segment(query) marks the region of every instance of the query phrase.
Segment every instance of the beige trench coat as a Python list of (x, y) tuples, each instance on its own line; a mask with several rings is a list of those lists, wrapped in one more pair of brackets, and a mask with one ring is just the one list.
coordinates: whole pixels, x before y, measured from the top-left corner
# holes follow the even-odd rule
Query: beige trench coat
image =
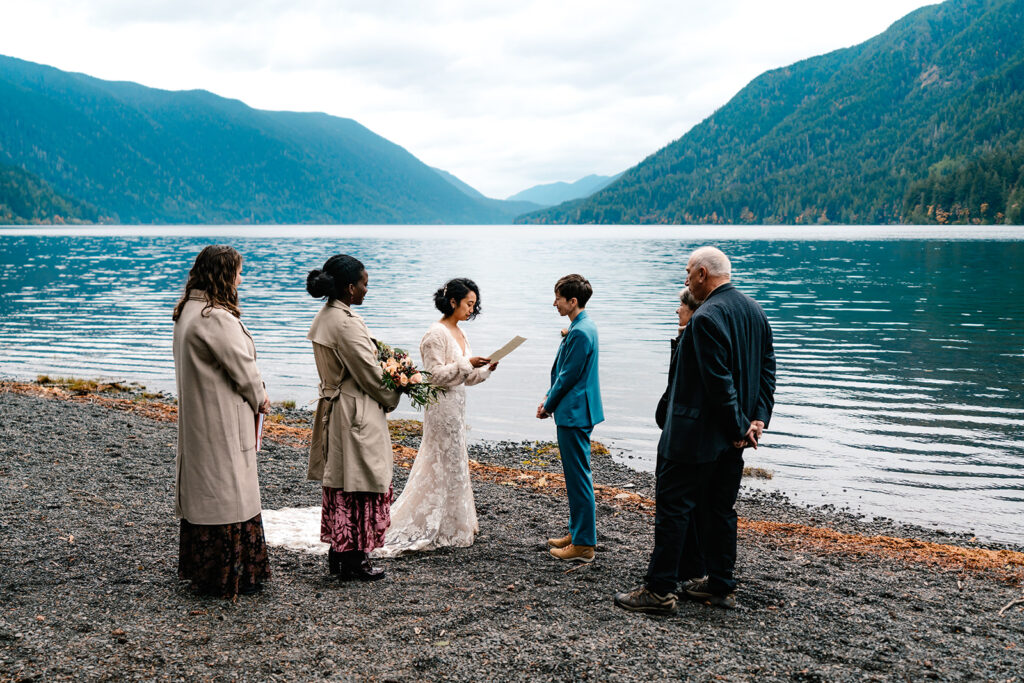
[(399, 392), (381, 388), (382, 371), (377, 358), (377, 347), (361, 317), (352, 312), (349, 306), (333, 300), (325, 304), (314, 320), (307, 336), (313, 343), (314, 356), (320, 378), (319, 399), (314, 422), (307, 478), (322, 482), (323, 486), (353, 492), (386, 493), (392, 481), (393, 456), (386, 415), (399, 404)]
[(238, 318), (225, 309), (212, 308), (202, 315), (206, 302), (206, 293), (193, 291), (174, 326), (173, 347), (178, 397), (178, 443), (176, 465), (176, 515), (194, 524), (214, 525), (237, 523), (250, 519), (261, 512), (255, 445), (255, 414), (267, 396), (256, 363), (255, 345), (248, 331)]

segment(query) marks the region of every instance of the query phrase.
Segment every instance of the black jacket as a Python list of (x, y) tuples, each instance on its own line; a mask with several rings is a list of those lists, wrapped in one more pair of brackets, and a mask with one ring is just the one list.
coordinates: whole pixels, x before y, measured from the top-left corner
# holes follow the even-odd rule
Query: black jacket
[(679, 341), (670, 375), (665, 421), (658, 454), (666, 459), (697, 463), (713, 461), (742, 439), (753, 420), (762, 420), (767, 427), (774, 406), (775, 374), (776, 367), (770, 326), (761, 306), (728, 283), (715, 289), (695, 312)]
[(682, 334), (681, 332), (677, 337), (670, 340), (670, 358), (668, 379), (668, 383), (664, 392), (660, 399), (656, 410), (655, 417), (656, 423), (659, 429), (664, 430), (670, 396), (670, 391), (675, 372), (675, 368), (676, 354)]

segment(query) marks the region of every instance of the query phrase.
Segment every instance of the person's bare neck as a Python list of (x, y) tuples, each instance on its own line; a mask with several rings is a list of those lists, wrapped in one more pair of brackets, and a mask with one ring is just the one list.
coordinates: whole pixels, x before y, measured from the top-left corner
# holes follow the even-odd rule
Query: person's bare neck
[(719, 276), (717, 277), (709, 277), (707, 283), (709, 288), (708, 295), (709, 296), (720, 287), (726, 284), (730, 284), (730, 276)]

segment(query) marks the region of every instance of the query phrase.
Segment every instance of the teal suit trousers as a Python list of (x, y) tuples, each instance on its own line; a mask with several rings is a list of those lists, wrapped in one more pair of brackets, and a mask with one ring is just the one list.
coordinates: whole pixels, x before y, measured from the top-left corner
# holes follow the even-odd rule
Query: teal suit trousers
[(593, 427), (566, 427), (558, 426), (557, 437), (569, 502), (569, 529), (574, 545), (596, 546), (596, 505), (593, 486), (593, 478), (590, 463), (590, 435)]

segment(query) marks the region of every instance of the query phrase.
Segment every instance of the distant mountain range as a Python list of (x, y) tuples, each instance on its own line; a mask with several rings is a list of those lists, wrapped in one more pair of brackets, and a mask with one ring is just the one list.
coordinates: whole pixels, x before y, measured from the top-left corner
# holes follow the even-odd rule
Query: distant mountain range
[(451, 173), (442, 169), (436, 167), (432, 169), (439, 174), (443, 178), (459, 190), (471, 197), (479, 199), (488, 199), (483, 194)]
[(516, 201), (511, 198), (507, 200), (501, 200), (489, 198), (451, 173), (437, 168), (432, 169), (452, 185), (467, 195), (489, 206), (494, 206), (504, 217), (512, 213), (521, 214), (536, 210), (546, 205), (527, 201)]
[(545, 223), (896, 223), (901, 222), (1024, 223), (1024, 0), (952, 0), (911, 12), (880, 35), (860, 45), (810, 59), (759, 76), (711, 116), (594, 195), (520, 217), (519, 221)]
[(131, 83), (105, 81), (7, 57), (0, 57), (0, 222), (104, 220), (132, 223), (504, 223), (534, 206), (472, 196), (454, 186), (402, 148), (351, 120), (318, 113), (265, 112), (204, 91), (167, 92)]
[(448, 172), (429, 167), (404, 149), (351, 120), (319, 113), (263, 112), (204, 91), (169, 92), (123, 82), (109, 82), (0, 55), (0, 223), (49, 222), (199, 223), (401, 223), (484, 224), (516, 222), (551, 223), (1024, 223), (1024, 0), (952, 0), (913, 12), (870, 41), (762, 74), (702, 123), (623, 174), (533, 187), (504, 200), (487, 198)]
[(586, 197), (603, 188), (618, 178), (620, 174), (612, 176), (589, 175), (572, 183), (558, 182), (533, 186), (507, 198), (508, 201), (525, 201), (544, 206), (551, 206), (575, 199)]

